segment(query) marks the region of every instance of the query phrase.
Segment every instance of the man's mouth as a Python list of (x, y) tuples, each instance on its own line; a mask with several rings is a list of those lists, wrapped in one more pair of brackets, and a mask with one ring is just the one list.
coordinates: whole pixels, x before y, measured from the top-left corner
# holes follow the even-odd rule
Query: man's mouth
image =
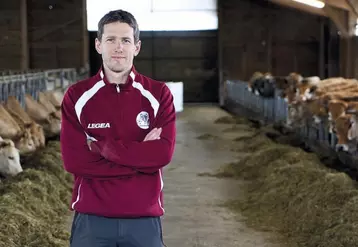
[(110, 58), (115, 59), (124, 59), (126, 57), (118, 56), (113, 56)]

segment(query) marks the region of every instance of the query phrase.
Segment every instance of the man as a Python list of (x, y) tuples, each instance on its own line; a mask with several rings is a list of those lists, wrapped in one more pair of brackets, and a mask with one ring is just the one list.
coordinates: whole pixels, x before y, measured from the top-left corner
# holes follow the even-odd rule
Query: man
[(62, 106), (61, 149), (65, 170), (74, 175), (74, 184), (71, 208), (75, 213), (72, 226), (70, 243), (72, 247), (163, 247), (160, 216), (164, 214), (162, 193), (163, 183), (161, 169), (171, 161), (175, 143), (175, 121), (176, 117), (172, 95), (165, 83), (155, 81), (137, 72), (133, 65), (133, 59), (139, 53), (141, 44), (137, 22), (131, 13), (121, 10), (108, 12), (98, 23), (98, 36), (95, 41), (96, 50), (102, 57), (103, 65), (96, 75), (86, 80), (80, 81), (70, 87), (65, 94)]

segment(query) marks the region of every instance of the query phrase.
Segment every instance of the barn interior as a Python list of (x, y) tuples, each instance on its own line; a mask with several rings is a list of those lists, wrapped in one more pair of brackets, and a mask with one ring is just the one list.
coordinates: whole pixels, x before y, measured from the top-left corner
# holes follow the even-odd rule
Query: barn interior
[[(167, 86), (173, 97), (172, 106), (175, 111), (175, 147), (169, 161), (156, 170), (163, 180), (163, 186), (158, 193), (163, 196), (164, 211), (160, 215), (162, 223), (162, 241), (165, 246), (178, 247), (212, 247), (257, 246), (278, 247), (357, 246), (357, 179), (358, 158), (358, 0), (196, 0), (188, 1), (134, 0), (130, 1), (92, 0), (16, 0), (0, 2), (0, 27), (3, 34), (0, 38), (0, 149), (0, 208), (3, 219), (0, 223), (0, 247), (64, 247), (73, 242), (75, 221), (73, 204), (83, 201), (76, 182), (79, 178), (88, 182), (107, 179), (97, 175), (81, 175), (69, 169), (64, 158), (65, 147), (84, 148), (66, 143), (63, 117), (70, 111), (63, 105), (67, 96), (67, 104), (73, 100), (67, 95), (68, 89), (95, 77), (103, 66), (103, 61), (95, 46), (100, 18), (111, 10), (123, 9), (133, 14), (139, 24), (141, 48), (133, 63), (138, 72)], [(79, 119), (84, 146), (89, 153), (91, 146), (85, 138), (112, 124), (102, 123), (84, 126)], [(141, 127), (138, 118), (130, 120), (146, 134), (158, 126)], [(145, 87), (141, 92), (144, 98), (143, 104), (152, 103)], [(114, 111), (132, 106), (113, 104)], [(78, 107), (74, 102), (69, 109), (77, 115)], [(160, 156), (163, 150), (155, 150), (153, 157)], [(133, 156), (144, 157), (147, 152), (138, 152)], [(156, 122), (161, 117), (150, 117), (150, 122)], [(131, 144), (146, 142), (132, 139)], [(124, 148), (130, 153), (130, 144)], [(115, 163), (115, 167), (128, 165)]]

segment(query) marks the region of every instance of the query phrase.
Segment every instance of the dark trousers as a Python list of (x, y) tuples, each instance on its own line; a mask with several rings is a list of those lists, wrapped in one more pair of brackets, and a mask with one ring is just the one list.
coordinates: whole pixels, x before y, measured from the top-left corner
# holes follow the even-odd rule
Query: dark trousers
[(163, 247), (161, 220), (160, 217), (146, 217), (129, 219), (125, 218), (109, 218), (79, 213), (76, 212), (73, 219), (70, 242), (70, 247)]

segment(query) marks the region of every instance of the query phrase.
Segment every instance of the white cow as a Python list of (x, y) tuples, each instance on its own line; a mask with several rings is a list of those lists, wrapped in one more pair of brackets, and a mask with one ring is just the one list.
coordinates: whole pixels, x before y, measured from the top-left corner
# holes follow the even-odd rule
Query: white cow
[(23, 171), (20, 161), (20, 158), (19, 151), (15, 146), (13, 141), (9, 139), (2, 139), (0, 136), (0, 174), (6, 177), (10, 176), (14, 176)]

